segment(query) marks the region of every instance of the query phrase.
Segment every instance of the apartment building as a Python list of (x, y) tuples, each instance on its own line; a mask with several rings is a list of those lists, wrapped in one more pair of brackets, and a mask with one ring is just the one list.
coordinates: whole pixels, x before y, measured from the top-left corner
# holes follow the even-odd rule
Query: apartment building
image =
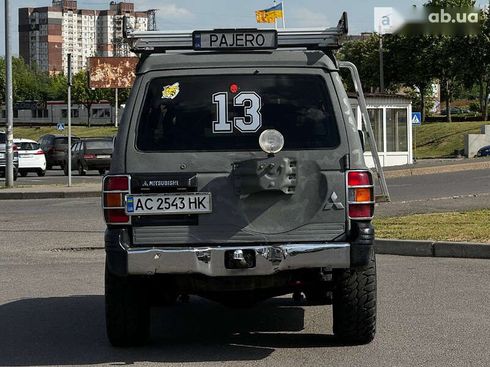
[(138, 30), (148, 30), (149, 11), (135, 11), (134, 3), (111, 1), (107, 10), (89, 9), (78, 9), (77, 1), (59, 0), (53, 0), (51, 6), (19, 9), (19, 53), (28, 64), (36, 63), (40, 69), (52, 73), (67, 72), (67, 55), (72, 53), (72, 67), (74, 73), (86, 68), (89, 57), (96, 56), (108, 57), (117, 56), (130, 56), (129, 46), (123, 41), (123, 19), (125, 18)]

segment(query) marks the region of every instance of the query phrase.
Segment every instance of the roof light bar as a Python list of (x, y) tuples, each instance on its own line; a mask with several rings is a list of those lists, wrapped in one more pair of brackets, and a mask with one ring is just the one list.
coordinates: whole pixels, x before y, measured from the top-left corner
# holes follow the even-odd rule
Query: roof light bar
[[(157, 53), (169, 50), (208, 50), (213, 49), (217, 50), (258, 49), (271, 49), (270, 44), (266, 47), (257, 46), (251, 41), (247, 44), (248, 36), (254, 34), (256, 35), (262, 32), (276, 32), (272, 30), (248, 29), (218, 29), (211, 31), (136, 31), (130, 28), (124, 17), (124, 37), (129, 44), (133, 52), (138, 53)], [(335, 49), (340, 48), (342, 39), (348, 32), (348, 24), (347, 13), (344, 12), (337, 26), (324, 29), (291, 29), (277, 30), (277, 48)], [(201, 35), (207, 33), (214, 33), (223, 38), (216, 47), (201, 47)], [(233, 37), (226, 39), (226, 35), (235, 35)]]

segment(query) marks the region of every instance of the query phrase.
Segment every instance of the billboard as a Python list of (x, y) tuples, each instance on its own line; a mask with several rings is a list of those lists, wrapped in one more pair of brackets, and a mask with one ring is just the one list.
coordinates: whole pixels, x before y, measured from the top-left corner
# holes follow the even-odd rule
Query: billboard
[(135, 77), (136, 66), (139, 60), (137, 57), (91, 57), (89, 60), (89, 87), (97, 89), (102, 88), (114, 89), (119, 88), (128, 88), (132, 87)]

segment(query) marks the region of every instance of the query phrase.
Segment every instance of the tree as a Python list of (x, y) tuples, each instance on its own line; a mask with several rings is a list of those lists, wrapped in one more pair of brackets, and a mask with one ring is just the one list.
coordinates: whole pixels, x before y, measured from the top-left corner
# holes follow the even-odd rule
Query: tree
[(432, 42), (431, 38), (427, 36), (403, 35), (393, 35), (385, 37), (385, 67), (386, 79), (392, 84), (396, 84), (408, 87), (415, 88), (419, 93), (422, 116), (422, 121), (425, 121), (426, 103), (426, 97), (431, 90), (432, 82), (435, 76), (431, 67), (430, 47)]
[(57, 74), (50, 77), (48, 86), (49, 94), (48, 96), (49, 100), (62, 100), (67, 101), (67, 77), (62, 74)]
[[(439, 78), (446, 106), (447, 118), (447, 122), (452, 122), (451, 111), (450, 105), (457, 83), (462, 81), (465, 68), (468, 64), (467, 62), (468, 52), (468, 41), (467, 37), (461, 36), (453, 36), (440, 35), (431, 37), (432, 43), (429, 48), (429, 58), (436, 76)], [(438, 8), (449, 8), (453, 7), (464, 8), (470, 8), (475, 6), (475, 0), (430, 0), (424, 6), (429, 8), (433, 7)]]
[(483, 19), (481, 32), (478, 35), (467, 37), (467, 45), (466, 49), (467, 55), (467, 59), (465, 65), (463, 78), (465, 85), (469, 88), (476, 84), (479, 88), (479, 99), (480, 111), (485, 121), (488, 120), (488, 96), (490, 93), (490, 8), (485, 11), (482, 11), (481, 15)]
[(88, 75), (86, 71), (82, 70), (73, 76), (73, 81), (72, 92), (73, 100), (77, 103), (83, 105), (88, 111), (88, 126), (91, 127), (90, 120), (90, 116), (91, 106), (96, 103), (103, 99), (104, 95), (103, 90), (99, 89), (90, 89), (88, 81)]
[(346, 42), (338, 54), (338, 59), (352, 62), (357, 66), (364, 89), (373, 91), (379, 88), (379, 80), (380, 82), (379, 73), (379, 36), (375, 34), (363, 39)]

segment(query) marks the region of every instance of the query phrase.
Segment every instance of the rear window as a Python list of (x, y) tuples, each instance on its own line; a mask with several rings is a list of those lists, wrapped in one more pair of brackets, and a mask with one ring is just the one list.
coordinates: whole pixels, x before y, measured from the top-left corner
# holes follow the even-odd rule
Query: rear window
[(340, 139), (325, 81), (321, 76), (310, 75), (214, 75), (171, 78), (156, 78), (150, 82), (137, 128), (136, 147), (143, 151), (215, 151), (260, 150), (258, 139), (261, 132), (267, 129), (276, 129), (285, 136), (285, 150), (334, 148), (339, 145)]
[[(54, 145), (67, 145), (68, 143), (68, 137), (58, 137), (54, 138)], [(73, 146), (74, 142), (74, 141), (78, 141), (80, 139), (77, 137), (71, 137), (72, 143)]]
[(54, 144), (56, 145), (67, 144), (68, 140), (68, 138), (66, 137), (61, 137), (59, 138), (55, 138), (54, 140)]
[(6, 134), (4, 133), (0, 133), (0, 144), (6, 144)]
[(85, 143), (86, 149), (107, 149), (105, 150), (111, 149), (113, 148), (113, 144), (112, 140), (102, 140), (98, 141), (88, 141)]
[(19, 150), (38, 150), (39, 148), (39, 144), (37, 143), (25, 142), (21, 142), (23, 143), (16, 143), (17, 146)]

